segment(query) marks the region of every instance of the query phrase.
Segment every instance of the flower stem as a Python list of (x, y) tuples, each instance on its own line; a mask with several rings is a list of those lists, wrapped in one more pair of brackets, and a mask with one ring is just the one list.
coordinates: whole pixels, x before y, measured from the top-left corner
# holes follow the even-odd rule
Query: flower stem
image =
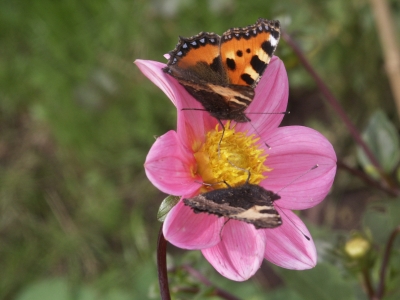
[(353, 175), (358, 177), (366, 183), (367, 185), (375, 187), (381, 190), (394, 197), (400, 196), (400, 190), (388, 187), (387, 187), (380, 182), (373, 179), (361, 171), (352, 167), (340, 160), (338, 160), (337, 163), (339, 169), (342, 169), (352, 174)]
[(339, 102), (320, 77), (311, 65), (305, 56), (300, 48), (297, 44), (289, 34), (282, 30), (281, 35), (283, 39), (292, 49), (295, 53), (305, 68), (309, 73), (316, 83), (319, 89), (324, 96), (332, 107), (340, 117), (349, 131), (353, 137), (363, 150), (371, 162), (381, 175), (384, 179), (384, 173), (379, 163), (369, 148), (366, 144), (362, 139), (360, 134), (356, 127), (353, 124), (341, 106)]
[(367, 290), (367, 293), (369, 297), (369, 299), (374, 300), (375, 298), (374, 294), (375, 294), (371, 283), (371, 279), (370, 274), (368, 269), (364, 269), (362, 272), (362, 278), (363, 276), (365, 286)]
[(398, 225), (393, 231), (390, 237), (386, 246), (385, 252), (380, 272), (380, 279), (377, 290), (376, 295), (374, 299), (381, 299), (383, 296), (385, 288), (385, 281), (386, 271), (390, 256), (390, 253), (394, 243), (395, 237), (399, 234), (400, 230), (400, 225)]
[(169, 289), (166, 258), (167, 242), (163, 234), (163, 225), (161, 225), (158, 237), (157, 248), (157, 259), (158, 273), (159, 283), (161, 298), (163, 300), (170, 300), (171, 298)]
[(390, 4), (385, 0), (370, 0), (372, 10), (374, 14), (378, 32), (378, 36), (380, 40), (385, 63), (385, 67), (397, 109), (398, 116), (400, 119), (400, 84), (399, 86), (400, 78), (400, 58), (397, 35), (395, 29), (396, 28), (391, 11)]
[(214, 295), (221, 297), (222, 299), (231, 300), (240, 300), (240, 299), (231, 294), (226, 291), (214, 286), (213, 285), (206, 277), (199, 272), (188, 265), (183, 265), (182, 268), (192, 276), (202, 283), (206, 286), (212, 286), (214, 289)]

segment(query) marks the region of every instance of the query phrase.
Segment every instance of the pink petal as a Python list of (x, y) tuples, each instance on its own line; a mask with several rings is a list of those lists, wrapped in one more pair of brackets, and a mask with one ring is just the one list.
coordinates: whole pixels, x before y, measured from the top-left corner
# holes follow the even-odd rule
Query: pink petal
[(229, 279), (237, 281), (243, 281), (249, 279), (260, 267), (262, 262), (265, 249), (265, 239), (262, 231), (257, 231), (253, 225), (234, 220), (229, 220), (224, 226), (222, 230), (222, 240), (216, 246), (202, 250), (203, 255), (220, 274)]
[(142, 60), (138, 59), (134, 62), (144, 75), (149, 79), (165, 93), (175, 106), (177, 106), (177, 99), (182, 97), (181, 93), (183, 88), (179, 83), (170, 76), (161, 70), (167, 65), (162, 63), (154, 61), (148, 60)]
[[(206, 135), (209, 130), (216, 128), (217, 120), (211, 116), (208, 112), (196, 110), (178, 110), (178, 119), (177, 130), (179, 138), (181, 144), (184, 145), (193, 152), (196, 152), (205, 141)], [(189, 95), (184, 99), (178, 99), (182, 106), (186, 108), (199, 108), (204, 109), (199, 102)]]
[[(289, 210), (280, 209), (276, 207), (281, 215), (283, 223), (281, 226), (273, 229), (265, 229), (261, 231), (265, 234), (267, 243), (264, 257), (269, 261), (281, 267), (296, 270), (301, 270), (313, 268), (316, 264), (317, 260), (317, 255), (315, 245), (307, 228), (299, 218), (299, 217)], [(307, 240), (302, 233), (311, 239)]]
[(145, 171), (148, 178), (157, 188), (165, 193), (175, 195), (186, 195), (196, 192), (200, 187), (196, 180), (201, 181), (200, 177), (195, 177), (193, 174), (196, 163), (192, 154), (181, 147), (176, 132), (174, 131), (170, 131), (157, 139), (151, 148), (146, 158), (145, 167)]
[[(268, 156), (265, 164), (274, 170), (265, 174), (269, 177), (260, 183), (264, 188), (274, 191), (280, 195), (281, 199), (275, 202), (281, 207), (291, 209), (305, 209), (314, 206), (323, 200), (331, 188), (336, 172), (336, 155), (332, 146), (328, 140), (318, 132), (310, 128), (298, 126), (289, 126), (276, 129), (268, 138), (268, 143), (273, 148), (265, 150)], [(317, 164), (320, 165), (315, 169), (310, 169)]]
[[(268, 113), (285, 112), (287, 108), (288, 96), (289, 89), (287, 73), (283, 63), (278, 57), (274, 56), (263, 75), (255, 90), (256, 94), (254, 99), (245, 112), (248, 117), (252, 120), (251, 125), (247, 123), (238, 124), (237, 126), (238, 130), (242, 131), (249, 130), (249, 134), (255, 133), (252, 124), (260, 134), (262, 134), (278, 127), (284, 116), (283, 114), (258, 114), (261, 113)], [(250, 114), (252, 113), (259, 113), (257, 114)]]
[(201, 249), (211, 247), (220, 242), (220, 233), (224, 222), (224, 218), (218, 218), (217, 216), (204, 213), (195, 214), (191, 208), (183, 204), (181, 200), (168, 214), (164, 222), (163, 231), (165, 238), (172, 244), (180, 248), (189, 249)]
[(148, 60), (136, 60), (135, 63), (146, 77), (147, 77), (165, 93), (178, 109), (178, 124), (177, 129), (181, 143), (189, 149), (195, 148), (204, 141), (205, 133), (216, 126), (217, 120), (210, 116), (208, 112), (196, 110), (181, 110), (184, 108), (204, 109), (202, 105), (190, 95), (176, 79), (162, 71), (166, 64)]

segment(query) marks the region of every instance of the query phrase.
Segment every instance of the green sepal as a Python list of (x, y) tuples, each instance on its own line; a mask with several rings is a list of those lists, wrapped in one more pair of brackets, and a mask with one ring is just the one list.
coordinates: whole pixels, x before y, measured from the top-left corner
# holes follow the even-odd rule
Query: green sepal
[(165, 219), (170, 210), (178, 203), (181, 197), (180, 196), (176, 196), (170, 195), (166, 197), (162, 202), (157, 213), (157, 217), (158, 221), (163, 222), (164, 222)]

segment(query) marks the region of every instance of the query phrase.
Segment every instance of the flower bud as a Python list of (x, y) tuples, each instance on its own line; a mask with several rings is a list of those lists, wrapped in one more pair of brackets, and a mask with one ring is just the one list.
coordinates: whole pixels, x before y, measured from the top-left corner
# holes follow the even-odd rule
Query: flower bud
[(359, 259), (365, 256), (369, 251), (371, 247), (371, 245), (369, 241), (365, 238), (361, 236), (355, 236), (346, 242), (344, 249), (345, 253), (352, 259)]

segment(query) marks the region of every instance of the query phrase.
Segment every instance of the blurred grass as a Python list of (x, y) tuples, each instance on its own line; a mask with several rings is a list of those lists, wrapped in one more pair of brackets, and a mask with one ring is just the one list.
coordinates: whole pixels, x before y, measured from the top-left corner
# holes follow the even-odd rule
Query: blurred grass
[[(164, 61), (162, 55), (175, 47), (178, 35), (190, 36), (201, 31), (222, 32), (231, 27), (252, 24), (259, 17), (280, 19), (286, 30), (297, 38), (314, 65), (343, 104), (358, 127), (362, 128), (371, 113), (378, 107), (386, 111), (390, 119), (395, 119), (395, 112), (384, 70), (371, 12), (367, 2), (354, 0), (318, 1), (313, 0), (251, 1), (220, 0), (216, 1), (145, 0), (127, 1), (26, 1), (0, 2), (0, 173), (0, 264), (2, 271), (0, 282), (0, 299), (12, 299), (30, 288), (35, 282), (56, 279), (67, 280), (68, 286), (90, 288), (94, 294), (105, 299), (124, 299), (121, 293), (135, 299), (157, 298), (157, 282), (154, 256), (157, 231), (160, 225), (156, 221), (156, 209), (164, 196), (154, 189), (144, 176), (143, 163), (154, 138), (175, 127), (176, 111), (164, 95), (143, 76), (132, 63), (137, 58)], [(314, 85), (286, 45), (282, 41), (277, 52), (287, 65), (291, 86), (290, 108), (293, 117), (285, 120), (286, 124), (305, 124), (321, 131), (333, 142), (339, 155), (353, 157), (353, 144), (340, 121), (329, 113), (330, 109), (323, 105)], [(337, 186), (336, 195), (351, 187), (348, 183)], [(398, 17), (400, 13), (399, 5), (392, 1), (393, 14)], [(229, 281), (216, 277), (220, 286), (233, 286)], [(256, 294), (257, 287), (251, 282), (245, 285)], [(312, 99), (313, 106), (303, 108), (308, 99)], [(208, 264), (203, 272), (214, 275)], [(119, 296), (106, 296), (116, 289)]]

